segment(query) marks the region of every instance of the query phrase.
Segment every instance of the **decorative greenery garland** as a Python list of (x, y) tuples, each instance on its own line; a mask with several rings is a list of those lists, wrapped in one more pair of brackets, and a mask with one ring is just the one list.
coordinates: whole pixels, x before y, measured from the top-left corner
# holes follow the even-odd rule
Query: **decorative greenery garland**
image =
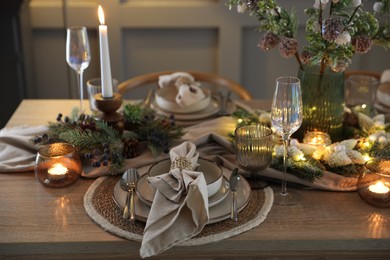
[(167, 153), (175, 140), (179, 139), (183, 136), (184, 132), (182, 127), (175, 124), (174, 118), (168, 118), (155, 115), (154, 111), (148, 108), (144, 108), (139, 105), (128, 104), (124, 106), (123, 113), (125, 126), (125, 130), (123, 134), (105, 122), (97, 120), (91, 116), (79, 113), (78, 109), (74, 109), (69, 117), (63, 118), (62, 114), (58, 114), (57, 121), (49, 123), (49, 132), (41, 136), (35, 138), (35, 143), (40, 143), (44, 144), (61, 141), (69, 143), (77, 147), (81, 155), (88, 159), (90, 159), (93, 167), (109, 166), (110, 172), (115, 172), (124, 166), (124, 159), (133, 158), (141, 154), (145, 148), (149, 149), (155, 157), (162, 152)]
[[(97, 120), (91, 116), (79, 113), (78, 109), (74, 109), (69, 117), (63, 118), (62, 114), (58, 114), (57, 121), (49, 123), (49, 133), (35, 138), (34, 142), (44, 144), (61, 141), (75, 145), (79, 150), (80, 154), (89, 159), (94, 167), (109, 166), (109, 170), (113, 173), (122, 168), (126, 159), (133, 158), (141, 154), (145, 149), (149, 149), (155, 157), (163, 152), (167, 153), (176, 140), (180, 139), (184, 134), (183, 127), (175, 125), (174, 117), (169, 118), (155, 115), (154, 111), (149, 108), (145, 108), (138, 105), (128, 104), (124, 106), (123, 113), (125, 125), (125, 130), (123, 134), (103, 121)], [(372, 119), (358, 112), (349, 111), (345, 120), (347, 132), (355, 138), (332, 144), (326, 147), (318, 148), (292, 140), (289, 147), (288, 172), (302, 179), (313, 182), (314, 180), (322, 177), (324, 170), (330, 171), (345, 176), (355, 176), (364, 171), (368, 160), (373, 166), (377, 160), (390, 159), (390, 124), (384, 124), (384, 115), (379, 115)], [(237, 126), (260, 123), (271, 126), (269, 113), (262, 111), (258, 113), (251, 113), (241, 109), (237, 109), (232, 116), (237, 122)], [(276, 137), (272, 162), (270, 167), (282, 171), (282, 149), (278, 137)], [(233, 142), (234, 133), (230, 137)]]
[[(289, 155), (287, 165), (288, 172), (302, 179), (313, 182), (316, 178), (322, 178), (324, 170), (348, 177), (358, 175), (366, 170), (367, 161), (372, 165), (376, 165), (376, 162), (385, 159), (390, 159), (390, 124), (384, 124), (384, 115), (378, 115), (372, 119), (362, 113), (355, 111), (347, 111), (345, 115), (345, 126), (347, 138), (352, 138), (324, 147), (316, 147), (311, 145), (300, 143), (294, 139), (291, 142), (288, 150)], [(243, 110), (236, 110), (232, 116), (237, 122), (237, 126), (258, 123), (265, 124), (271, 127), (270, 114), (264, 111), (261, 111), (255, 115)], [(279, 138), (276, 138), (272, 162), (270, 167), (279, 170), (283, 170), (283, 150)], [(234, 134), (229, 137), (233, 140)]]

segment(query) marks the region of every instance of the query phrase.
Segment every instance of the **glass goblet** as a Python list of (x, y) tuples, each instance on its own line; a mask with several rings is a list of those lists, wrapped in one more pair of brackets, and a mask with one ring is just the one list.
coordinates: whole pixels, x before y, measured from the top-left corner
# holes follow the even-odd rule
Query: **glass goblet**
[(266, 126), (257, 124), (255, 125), (247, 125), (239, 127), (235, 130), (235, 144), (236, 156), (239, 167), (250, 172), (251, 185), (252, 189), (259, 189), (267, 187), (268, 183), (258, 178), (259, 172), (269, 167), (272, 157), (272, 152), (273, 148), (272, 143), (272, 130)]
[(289, 140), (291, 135), (300, 128), (303, 118), (303, 109), (301, 93), (300, 80), (295, 77), (287, 76), (285, 77), (280, 77), (276, 79), (276, 86), (271, 111), (271, 118), (272, 124), (275, 128), (277, 133), (282, 137), (284, 149), (283, 163), (284, 167), (284, 173), (283, 175), (281, 192), (275, 195), (275, 204), (280, 205), (293, 205), (297, 203), (297, 197), (292, 196), (287, 190), (286, 180), (287, 176), (287, 161)]
[(70, 27), (67, 29), (66, 48), (66, 60), (69, 66), (76, 71), (78, 81), (78, 85), (80, 96), (80, 113), (84, 112), (83, 111), (83, 72), (89, 65), (91, 57), (88, 37), (86, 27)]

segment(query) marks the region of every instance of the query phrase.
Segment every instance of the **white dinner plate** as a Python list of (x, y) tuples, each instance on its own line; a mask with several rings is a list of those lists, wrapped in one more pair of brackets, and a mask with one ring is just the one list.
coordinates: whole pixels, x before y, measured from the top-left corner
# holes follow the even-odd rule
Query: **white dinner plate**
[[(225, 198), (219, 203), (209, 209), (209, 220), (207, 224), (211, 224), (230, 218), (231, 210), (231, 194), (230, 189)], [(249, 183), (242, 177), (240, 180), (237, 191), (238, 208), (240, 212), (247, 204), (249, 200), (251, 189)], [(135, 202), (135, 211), (136, 219), (146, 222), (151, 207), (142, 202), (138, 195), (135, 192), (134, 204)], [(126, 200), (127, 192), (123, 190), (120, 186), (120, 181), (114, 186), (114, 192), (113, 199), (117, 206), (123, 210)], [(229, 169), (222, 167), (223, 169), (225, 178), (229, 179), (231, 172)]]
[(151, 104), (151, 108), (155, 110), (156, 113), (164, 116), (169, 117), (172, 113), (175, 117), (175, 119), (185, 121), (195, 120), (202, 119), (213, 116), (214, 115), (218, 113), (220, 109), (220, 103), (218, 99), (212, 98), (208, 106), (204, 109), (200, 111), (193, 113), (174, 113), (166, 111), (161, 108), (157, 105), (155, 101), (154, 100)]
[[(143, 174), (138, 180), (136, 186), (136, 192), (140, 200), (144, 203), (149, 206), (151, 206), (154, 198), (155, 193), (155, 189), (147, 180), (147, 174)], [(229, 189), (229, 185), (228, 181), (224, 175), (224, 178), (221, 186), (217, 193), (212, 196), (208, 198), (209, 202), (209, 208), (214, 206), (220, 202), (228, 195)]]

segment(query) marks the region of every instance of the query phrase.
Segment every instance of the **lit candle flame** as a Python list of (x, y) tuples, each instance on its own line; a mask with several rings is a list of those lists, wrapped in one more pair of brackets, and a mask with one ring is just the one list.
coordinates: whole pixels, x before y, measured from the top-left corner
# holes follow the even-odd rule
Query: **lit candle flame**
[(102, 23), (102, 25), (105, 24), (105, 18), (103, 9), (100, 4), (98, 7), (98, 17), (101, 25)]
[(66, 167), (65, 167), (60, 163), (56, 163), (55, 165), (48, 170), (48, 173), (52, 175), (65, 175), (67, 172), (68, 171)]
[(385, 194), (389, 192), (390, 190), (390, 188), (385, 185), (384, 184), (382, 181), (378, 181), (378, 182), (372, 185), (370, 185), (368, 189), (372, 192), (374, 193), (381, 194)]

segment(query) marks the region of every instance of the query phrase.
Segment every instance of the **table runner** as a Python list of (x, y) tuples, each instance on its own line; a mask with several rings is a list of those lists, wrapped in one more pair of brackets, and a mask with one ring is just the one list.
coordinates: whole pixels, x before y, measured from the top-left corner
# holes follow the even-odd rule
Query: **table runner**
[[(115, 204), (113, 200), (113, 192), (115, 184), (119, 181), (120, 176), (104, 176), (97, 179), (89, 188), (84, 197), (84, 206), (89, 217), (106, 231), (120, 237), (138, 242), (142, 242), (142, 236), (145, 223), (138, 221), (132, 226), (122, 218), (122, 212)], [(229, 219), (205, 226), (201, 233), (193, 238), (182, 243), (180, 246), (200, 245), (219, 241), (239, 234), (249, 230), (261, 224), (265, 219), (273, 204), (273, 190), (269, 187), (263, 190), (252, 190), (247, 206), (240, 212), (238, 222), (234, 222)]]

